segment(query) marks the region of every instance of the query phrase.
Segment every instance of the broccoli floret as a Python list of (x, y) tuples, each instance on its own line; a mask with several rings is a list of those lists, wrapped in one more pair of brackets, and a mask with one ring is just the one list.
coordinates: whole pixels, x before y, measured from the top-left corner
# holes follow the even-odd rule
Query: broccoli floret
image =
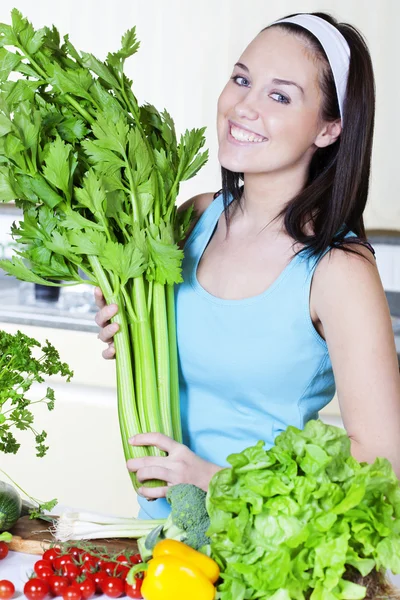
[(151, 557), (153, 549), (157, 542), (163, 539), (174, 539), (185, 543), (194, 549), (199, 550), (209, 545), (210, 541), (206, 534), (210, 524), (210, 520), (206, 508), (206, 493), (195, 485), (189, 484), (178, 484), (170, 488), (167, 493), (167, 500), (171, 505), (171, 512), (165, 522), (164, 526), (160, 525), (144, 538), (140, 539), (138, 543), (140, 552), (144, 561)]
[(172, 537), (168, 535), (169, 527), (177, 528), (186, 534), (180, 540), (197, 550), (208, 544), (210, 540), (206, 535), (210, 522), (209, 516), (206, 509), (206, 492), (194, 485), (190, 484), (179, 484), (170, 488), (167, 493), (167, 500), (171, 505), (171, 513), (164, 528), (165, 537)]

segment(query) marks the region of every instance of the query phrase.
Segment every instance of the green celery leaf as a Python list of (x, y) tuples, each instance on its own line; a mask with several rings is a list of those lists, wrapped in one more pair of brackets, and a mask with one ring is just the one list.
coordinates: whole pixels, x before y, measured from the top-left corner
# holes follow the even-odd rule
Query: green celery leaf
[(134, 174), (135, 183), (137, 187), (143, 183), (147, 182), (153, 165), (152, 158), (149, 154), (146, 144), (137, 128), (129, 130), (128, 141), (129, 145), (128, 150), (128, 155), (130, 164), (135, 167), (136, 171)]
[(99, 230), (103, 230), (103, 226), (92, 221), (84, 217), (78, 212), (70, 211), (64, 219), (59, 223), (66, 229), (76, 230), (75, 229), (81, 230), (89, 227), (95, 229)]
[(117, 171), (126, 165), (122, 159), (121, 159), (111, 150), (102, 148), (99, 144), (97, 140), (85, 140), (81, 143), (90, 160), (91, 164), (95, 164), (95, 168), (102, 168), (103, 163), (108, 168), (110, 174)]
[(84, 184), (83, 188), (74, 187), (74, 189), (76, 198), (81, 205), (86, 207), (95, 215), (104, 213), (106, 208), (106, 193), (102, 184), (101, 179), (99, 179), (93, 169), (90, 169), (86, 174), (82, 184)]
[(99, 231), (92, 229), (86, 229), (83, 236), (82, 232), (72, 231), (68, 234), (68, 239), (73, 247), (74, 253), (88, 255), (99, 256), (103, 255), (107, 240), (106, 235)]
[(140, 46), (140, 42), (137, 41), (136, 34), (136, 27), (133, 27), (125, 32), (121, 40), (121, 48), (118, 52), (114, 53), (109, 53), (107, 57), (107, 62), (111, 65), (118, 68), (120, 64), (121, 60), (123, 61), (137, 52)]
[(73, 116), (65, 119), (57, 125), (57, 130), (62, 139), (68, 142), (73, 143), (77, 141), (85, 138), (89, 131), (81, 118)]
[(35, 95), (35, 93), (39, 86), (45, 82), (41, 81), (43, 80), (31, 81), (20, 79), (16, 82), (7, 82), (10, 83), (6, 100), (9, 106), (19, 105), (20, 102), (27, 101), (32, 103)]
[(143, 255), (133, 239), (124, 245), (115, 242), (107, 241), (103, 253), (101, 257), (101, 261), (105, 268), (117, 274), (120, 280), (122, 285), (125, 285), (129, 279), (141, 276), (146, 268), (146, 263)]
[(0, 137), (1, 137), (12, 131), (13, 126), (12, 123), (8, 117), (0, 113)]
[(13, 182), (12, 176), (10, 170), (5, 167), (0, 167), (0, 201), (4, 202), (8, 202), (17, 199), (17, 196), (13, 188), (12, 182)]
[(0, 48), (0, 82), (3, 82), (7, 80), (11, 72), (15, 70), (15, 68), (20, 62), (22, 57), (13, 53), (9, 51), (4, 48)]
[(53, 231), (51, 235), (51, 241), (45, 240), (44, 245), (50, 250), (55, 253), (60, 255), (75, 263), (81, 262), (81, 258), (74, 253), (68, 238), (66, 234), (63, 234), (58, 231)]
[(37, 196), (40, 200), (46, 204), (51, 208), (53, 208), (65, 200), (53, 190), (48, 184), (45, 179), (38, 174), (36, 174), (35, 177), (30, 178), (30, 185), (32, 190)]
[(120, 117), (117, 122), (110, 122), (105, 115), (99, 114), (96, 121), (92, 125), (92, 130), (97, 139), (95, 142), (96, 146), (116, 152), (123, 156), (125, 156), (127, 142), (128, 126), (126, 122), (126, 118)]
[(84, 66), (92, 71), (99, 77), (109, 84), (112, 88), (117, 89), (120, 87), (120, 84), (111, 71), (103, 62), (99, 61), (96, 57), (89, 53), (82, 52), (82, 59)]
[(9, 274), (23, 281), (58, 287), (58, 285), (47, 280), (37, 275), (24, 263), (22, 259), (14, 256), (11, 260), (0, 260), (0, 267)]
[(48, 153), (45, 160), (45, 166), (43, 169), (43, 173), (48, 182), (49, 182), (62, 191), (63, 191), (68, 199), (70, 196), (70, 154), (72, 146), (63, 142), (61, 138), (57, 137), (53, 143), (49, 146)]
[(182, 277), (181, 272), (182, 268), (183, 252), (177, 245), (172, 243), (168, 235), (164, 235), (166, 229), (161, 226), (159, 232), (156, 231), (157, 227), (147, 231), (147, 240), (150, 258), (152, 265), (148, 271), (147, 276), (149, 280), (153, 279), (162, 284), (167, 283), (171, 285), (182, 281)]
[(91, 103), (91, 94), (89, 93), (89, 89), (93, 83), (93, 79), (89, 72), (85, 69), (80, 68), (75, 70), (69, 69), (64, 69), (54, 61), (51, 68), (52, 72), (49, 78), (50, 83), (62, 93), (70, 93), (76, 96), (86, 99)]

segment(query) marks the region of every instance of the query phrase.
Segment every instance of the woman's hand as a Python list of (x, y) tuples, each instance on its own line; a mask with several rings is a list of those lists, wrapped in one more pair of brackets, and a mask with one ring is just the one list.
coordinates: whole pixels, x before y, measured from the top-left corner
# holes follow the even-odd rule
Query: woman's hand
[(110, 323), (110, 319), (118, 313), (118, 306), (115, 304), (107, 305), (100, 288), (96, 286), (94, 293), (96, 304), (100, 309), (96, 315), (95, 320), (96, 324), (100, 326), (101, 330), (98, 336), (99, 339), (108, 344), (108, 346), (102, 353), (103, 358), (107, 359), (111, 359), (115, 357), (115, 348), (113, 338), (119, 329), (119, 325), (116, 323)]
[(130, 444), (136, 446), (155, 446), (169, 454), (165, 457), (146, 457), (127, 460), (127, 466), (129, 471), (135, 472), (139, 483), (151, 479), (158, 479), (167, 482), (167, 486), (154, 488), (144, 487), (139, 488), (138, 493), (148, 499), (165, 497), (169, 486), (184, 483), (193, 484), (207, 492), (210, 481), (214, 474), (223, 468), (199, 457), (186, 446), (175, 441), (169, 437), (160, 433), (142, 433), (129, 439)]

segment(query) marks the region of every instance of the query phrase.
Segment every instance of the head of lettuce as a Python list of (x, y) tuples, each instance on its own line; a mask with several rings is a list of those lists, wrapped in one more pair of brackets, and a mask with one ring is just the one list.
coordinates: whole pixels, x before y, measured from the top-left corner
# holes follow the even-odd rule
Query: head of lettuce
[(207, 499), (207, 507), (211, 522), (209, 532), (212, 555), (221, 566), (222, 578), (217, 595), (220, 600), (266, 599), (271, 600), (325, 600), (375, 598), (376, 591), (386, 593), (384, 575), (387, 569), (400, 574), (400, 485), (389, 462), (379, 457), (372, 465), (358, 462), (351, 456), (349, 439), (344, 430), (311, 420), (302, 431), (290, 426), (276, 438), (274, 447), (265, 451), (263, 441), (227, 458), (232, 467), (218, 472), (212, 480)]

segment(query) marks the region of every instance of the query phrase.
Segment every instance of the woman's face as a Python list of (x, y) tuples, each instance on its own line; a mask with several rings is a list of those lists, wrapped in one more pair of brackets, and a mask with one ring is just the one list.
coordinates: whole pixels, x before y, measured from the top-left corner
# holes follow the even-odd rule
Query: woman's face
[(245, 50), (233, 70), (232, 77), (225, 86), (218, 100), (217, 130), (219, 145), (219, 160), (222, 166), (234, 172), (253, 173), (269, 173), (288, 170), (302, 165), (307, 167), (316, 148), (314, 144), (322, 126), (319, 118), (321, 97), (318, 81), (318, 64), (307, 52), (304, 43), (294, 36), (278, 28), (269, 28), (258, 35)]

